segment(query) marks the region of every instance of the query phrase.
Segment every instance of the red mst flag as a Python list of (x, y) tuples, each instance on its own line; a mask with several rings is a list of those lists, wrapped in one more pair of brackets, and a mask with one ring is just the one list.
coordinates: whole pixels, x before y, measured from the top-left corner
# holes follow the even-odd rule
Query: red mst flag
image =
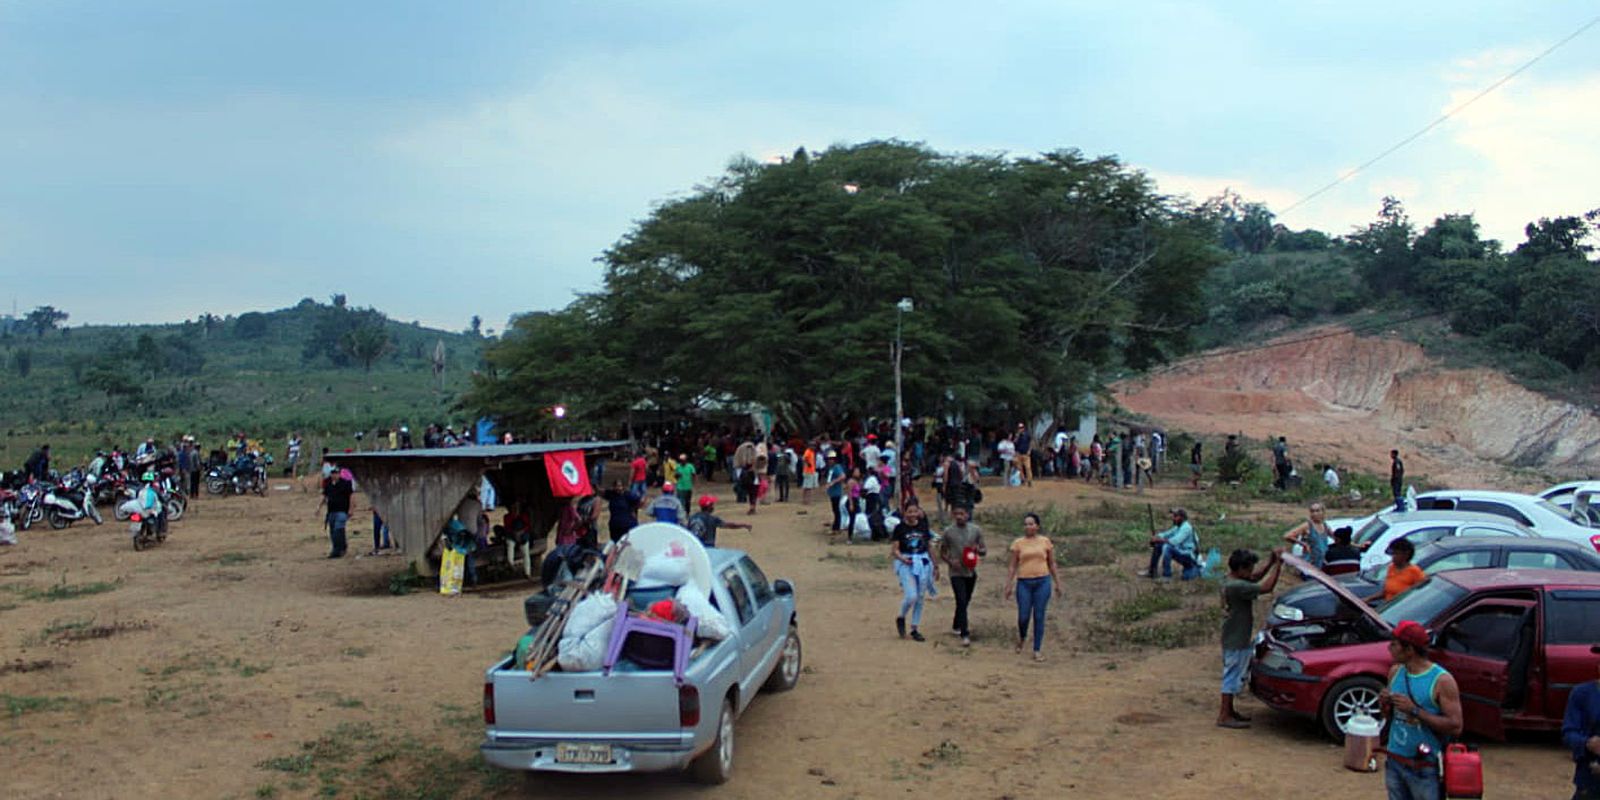
[(551, 452), (544, 455), (545, 463), (553, 495), (557, 497), (571, 497), (592, 494), (593, 490), (587, 475), (583, 451), (571, 451)]

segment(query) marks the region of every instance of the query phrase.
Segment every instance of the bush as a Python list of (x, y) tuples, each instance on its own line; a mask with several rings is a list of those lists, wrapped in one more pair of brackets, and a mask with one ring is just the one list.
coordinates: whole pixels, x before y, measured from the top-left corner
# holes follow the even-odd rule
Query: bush
[(1248, 481), (1252, 475), (1258, 472), (1259, 464), (1246, 451), (1244, 447), (1240, 445), (1232, 454), (1224, 452), (1217, 462), (1219, 479), (1225, 482), (1234, 483), (1242, 483)]

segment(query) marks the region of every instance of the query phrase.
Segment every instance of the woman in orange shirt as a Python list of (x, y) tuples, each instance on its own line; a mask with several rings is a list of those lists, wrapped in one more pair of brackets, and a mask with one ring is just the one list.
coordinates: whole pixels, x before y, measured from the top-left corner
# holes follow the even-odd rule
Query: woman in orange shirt
[(1027, 638), (1031, 619), (1033, 630), (1033, 657), (1035, 661), (1042, 661), (1041, 649), (1046, 611), (1052, 592), (1059, 597), (1061, 593), (1052, 541), (1040, 532), (1041, 527), (1039, 515), (1029, 512), (1024, 518), (1024, 535), (1011, 543), (1009, 550), (1008, 580), (1005, 595), (1008, 599), (1015, 595), (1018, 605), (1018, 623), (1019, 637), (1015, 649), (1020, 653)]
[(1388, 551), (1392, 558), (1385, 577), (1382, 599), (1387, 601), (1426, 581), (1427, 577), (1421, 568), (1411, 563), (1415, 549), (1413, 544), (1405, 539), (1399, 539), (1389, 546)]

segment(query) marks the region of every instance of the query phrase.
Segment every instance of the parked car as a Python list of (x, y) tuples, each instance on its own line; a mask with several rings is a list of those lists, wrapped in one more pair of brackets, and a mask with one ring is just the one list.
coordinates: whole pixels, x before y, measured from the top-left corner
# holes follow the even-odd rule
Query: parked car
[(1461, 692), (1467, 733), (1500, 740), (1507, 730), (1559, 730), (1570, 689), (1594, 676), (1600, 661), (1600, 573), (1570, 570), (1457, 570), (1439, 573), (1376, 611), (1364, 605), (1344, 585), (1313, 569), (1308, 572), (1360, 612), (1359, 616), (1270, 627), (1259, 638), (1251, 668), (1250, 691), (1272, 708), (1317, 719), (1327, 734), (1340, 740), (1350, 718), (1358, 713), (1375, 715), (1391, 664), (1386, 639), (1401, 620), (1421, 621), (1433, 634), (1430, 657), (1455, 676)]
[(690, 769), (697, 781), (722, 784), (733, 768), (735, 721), (761, 690), (786, 691), (795, 687), (801, 675), (801, 649), (793, 587), (785, 580), (770, 581), (747, 554), (733, 549), (707, 548), (712, 570), (712, 601), (736, 628), (735, 634), (693, 657), (679, 683), (672, 670), (551, 672), (535, 679), (507, 658), (487, 669), (484, 687), (486, 738), (479, 749), (489, 764), (510, 770), (597, 773)]
[[(1600, 554), (1585, 546), (1563, 540), (1534, 537), (1470, 536), (1444, 538), (1418, 548), (1413, 560), (1428, 576), (1449, 570), (1493, 568), (1528, 569), (1566, 569), (1600, 572)], [(1341, 615), (1356, 615), (1358, 611), (1342, 604), (1335, 593), (1319, 582), (1308, 581), (1280, 595), (1266, 620), (1269, 625), (1319, 620)], [(1380, 592), (1387, 564), (1356, 573), (1335, 577), (1358, 597), (1372, 597)]]
[(1506, 536), (1523, 538), (1535, 536), (1533, 531), (1502, 516), (1477, 512), (1428, 510), (1378, 514), (1373, 520), (1353, 534), (1352, 543), (1362, 550), (1361, 571), (1383, 567), (1392, 560), (1388, 550), (1396, 541), (1407, 540), (1416, 548), (1447, 538), (1462, 537)]
[[(1555, 485), (1541, 492), (1538, 496), (1565, 510), (1574, 521), (1600, 529), (1600, 481), (1576, 481)], [(1575, 514), (1573, 509), (1580, 496), (1584, 498), (1583, 509)]]
[[(1593, 528), (1582, 522), (1574, 521), (1569, 509), (1565, 509), (1539, 496), (1509, 492), (1481, 490), (1436, 490), (1417, 495), (1410, 511), (1470, 511), (1497, 515), (1521, 524), (1539, 535), (1583, 543), (1600, 552), (1600, 528)], [(1358, 530), (1376, 518), (1377, 514), (1357, 519), (1330, 521), (1330, 526), (1350, 525)]]

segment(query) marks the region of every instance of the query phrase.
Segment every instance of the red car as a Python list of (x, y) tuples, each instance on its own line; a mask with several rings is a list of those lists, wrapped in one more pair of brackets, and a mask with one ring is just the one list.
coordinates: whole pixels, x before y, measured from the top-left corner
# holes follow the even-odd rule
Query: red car
[(1375, 610), (1362, 603), (1343, 584), (1300, 562), (1301, 571), (1325, 585), (1360, 613), (1342, 618), (1271, 626), (1258, 634), (1250, 681), (1251, 692), (1272, 708), (1318, 719), (1328, 734), (1339, 741), (1349, 718), (1360, 712), (1377, 717), (1379, 696), (1391, 666), (1386, 640), (1396, 623), (1408, 619), (1423, 623), (1435, 637), (1430, 657), (1456, 677), (1461, 693), (1466, 732), (1501, 740), (1507, 730), (1559, 730), (1571, 688), (1594, 677), (1600, 658), (1600, 573), (1556, 570), (1485, 569), (1443, 572)]

